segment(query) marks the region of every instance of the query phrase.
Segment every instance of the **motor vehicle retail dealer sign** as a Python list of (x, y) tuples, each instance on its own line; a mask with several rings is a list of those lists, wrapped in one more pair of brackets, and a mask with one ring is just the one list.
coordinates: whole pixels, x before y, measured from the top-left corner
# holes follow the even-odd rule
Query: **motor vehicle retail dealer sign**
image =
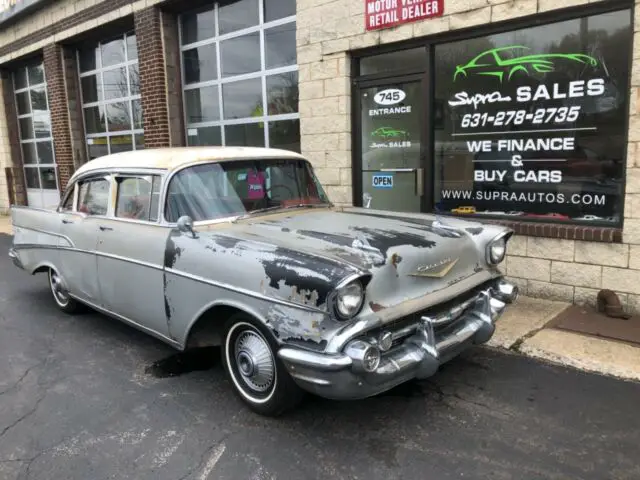
[(430, 18), (442, 16), (444, 12), (444, 0), (365, 0), (365, 13), (366, 31), (388, 28), (407, 23), (418, 21)]

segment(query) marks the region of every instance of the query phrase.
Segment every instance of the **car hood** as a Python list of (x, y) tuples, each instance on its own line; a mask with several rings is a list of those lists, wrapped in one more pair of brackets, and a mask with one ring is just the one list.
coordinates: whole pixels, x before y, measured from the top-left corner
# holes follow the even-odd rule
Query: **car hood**
[(494, 235), (493, 227), (447, 218), (441, 226), (435, 216), (420, 214), (401, 214), (357, 208), (295, 210), (251, 217), (237, 222), (227, 229), (212, 229), (209, 235), (216, 244), (235, 247), (245, 255), (248, 251), (259, 252), (273, 259), (264, 263), (266, 277), (274, 288), (294, 269), (320, 273), (334, 285), (353, 275), (372, 275), (366, 291), (373, 304), (378, 302), (391, 305), (438, 290), (488, 268), (484, 259), (484, 245), (487, 238)]

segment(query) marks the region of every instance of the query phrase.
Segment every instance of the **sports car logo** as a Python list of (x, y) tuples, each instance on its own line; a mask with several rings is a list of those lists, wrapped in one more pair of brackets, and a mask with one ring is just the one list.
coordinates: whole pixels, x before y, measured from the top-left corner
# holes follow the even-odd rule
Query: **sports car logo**
[(432, 264), (420, 265), (416, 268), (416, 271), (409, 275), (414, 276), (436, 278), (441, 278), (447, 275), (455, 265), (457, 263), (458, 259), (447, 258), (443, 260)]
[(523, 46), (508, 46), (488, 50), (481, 53), (466, 64), (457, 66), (454, 76), (454, 81), (460, 76), (466, 77), (470, 74), (498, 77), (501, 82), (507, 74), (509, 80), (515, 74), (519, 72), (529, 75), (533, 72), (545, 73), (554, 71), (556, 60), (566, 60), (593, 66), (598, 64), (596, 58), (583, 54), (563, 54), (559, 53), (523, 55), (528, 48)]

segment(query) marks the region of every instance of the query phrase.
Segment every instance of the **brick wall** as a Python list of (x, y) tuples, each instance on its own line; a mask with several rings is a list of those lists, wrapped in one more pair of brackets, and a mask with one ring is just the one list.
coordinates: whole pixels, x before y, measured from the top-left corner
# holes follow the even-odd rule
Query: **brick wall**
[(167, 86), (164, 62), (164, 54), (162, 34), (162, 16), (160, 10), (154, 6), (134, 13), (136, 37), (138, 50), (145, 142), (145, 148), (170, 146), (171, 140), (169, 125), (169, 115), (167, 103)]
[[(302, 152), (313, 162), (320, 177), (334, 201), (346, 204), (352, 203), (351, 150), (351, 92), (348, 51), (383, 44), (411, 39), (574, 6), (598, 2), (593, 0), (466, 0), (446, 1), (444, 17), (402, 25), (398, 27), (374, 32), (365, 32), (364, 0), (297, 0), (297, 47), (299, 74)], [(510, 244), (504, 269), (507, 275), (518, 283), (523, 293), (534, 296), (594, 305), (599, 288), (615, 290), (629, 309), (640, 313), (640, 100), (640, 0), (636, 0), (636, 8), (628, 153), (626, 178), (625, 215), (623, 232), (613, 229), (579, 229), (545, 225), (520, 226)]]
[(171, 146), (185, 146), (184, 125), (184, 115), (182, 101), (182, 87), (178, 21), (177, 15), (170, 13), (162, 12), (162, 39), (163, 43), (167, 94), (167, 103), (169, 123), (170, 142)]
[(63, 63), (63, 48), (57, 44), (50, 44), (45, 47), (43, 51), (45, 75), (47, 82), (47, 92), (49, 103), (55, 160), (57, 165), (59, 187), (62, 192), (74, 171), (73, 151), (71, 137), (68, 101), (65, 82), (65, 71)]

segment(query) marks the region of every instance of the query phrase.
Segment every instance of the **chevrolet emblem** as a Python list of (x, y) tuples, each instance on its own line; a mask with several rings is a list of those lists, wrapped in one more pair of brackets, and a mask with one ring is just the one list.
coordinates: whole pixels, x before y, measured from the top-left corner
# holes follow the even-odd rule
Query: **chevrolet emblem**
[(415, 272), (409, 275), (411, 276), (415, 276), (437, 278), (441, 278), (447, 275), (455, 265), (459, 259), (457, 258), (455, 259), (447, 258), (443, 260), (432, 264), (418, 266)]

